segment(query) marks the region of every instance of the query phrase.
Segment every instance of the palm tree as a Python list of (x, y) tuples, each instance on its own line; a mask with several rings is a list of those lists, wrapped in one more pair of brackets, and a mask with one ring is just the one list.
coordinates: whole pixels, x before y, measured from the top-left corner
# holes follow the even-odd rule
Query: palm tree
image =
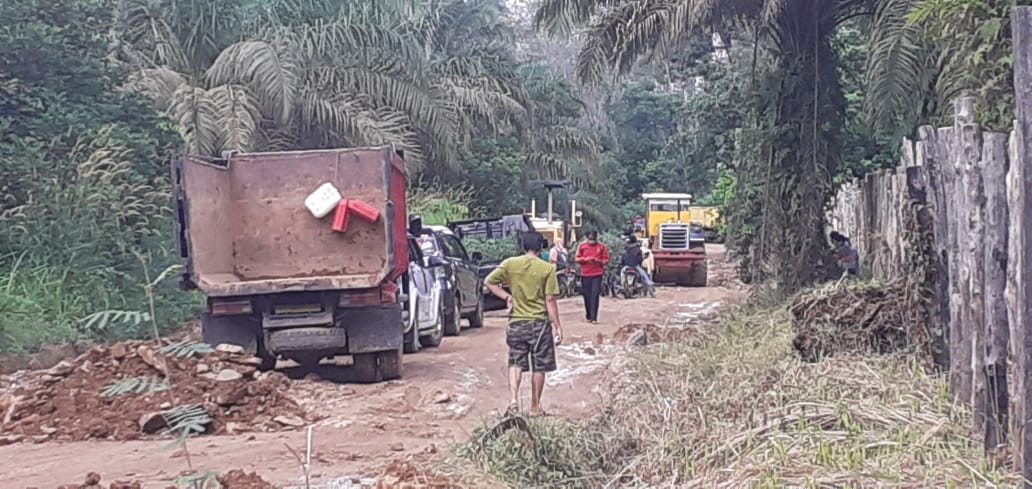
[[(424, 159), (442, 167), (457, 168), (471, 130), (484, 122), (490, 126), (527, 118), (517, 90), (496, 72), (490, 72), (493, 51), (468, 49), (460, 59), (450, 58), (436, 50), (449, 46), (428, 44), (417, 34), (430, 24), (440, 35), (460, 27), (449, 10), (465, 4), (456, 0), (418, 11), (370, 1), (343, 3), (330, 18), (297, 18), (284, 16), (284, 12), (312, 11), (327, 14), (333, 2), (282, 0), (260, 13), (255, 27), (241, 33), (242, 39), (224, 46), (202, 33), (209, 27), (219, 26), (222, 13), (204, 8), (183, 9), (180, 2), (165, 0), (127, 0), (126, 36), (136, 49), (133, 56), (139, 69), (131, 87), (146, 92), (176, 120), (190, 143), (190, 151), (213, 155), (223, 151), (381, 144), (388, 141), (405, 143), (414, 162)], [(193, 1), (189, 5), (217, 3)]]
[(1027, 0), (987, 0), (974, 2), (962, 0), (879, 0), (874, 14), (870, 52), (867, 70), (867, 93), (865, 109), (874, 128), (884, 133), (894, 134), (912, 132), (919, 123), (944, 122), (953, 114), (950, 101), (961, 95), (971, 95), (979, 99), (982, 111), (990, 125), (1009, 126), (1013, 118), (1012, 113), (1013, 75), (1009, 63), (1010, 41), (1009, 12), (1013, 5), (1031, 3)]
[[(745, 129), (737, 167), (739, 190), (729, 219), (733, 244), (759, 260), (750, 267), (753, 273), (774, 279), (789, 291), (821, 277), (826, 248), (824, 236), (824, 207), (833, 191), (832, 177), (839, 162), (837, 146), (842, 126), (844, 100), (837, 79), (835, 56), (829, 41), (839, 23), (869, 7), (867, 0), (543, 0), (534, 18), (539, 28), (555, 33), (570, 32), (584, 24), (584, 46), (578, 56), (578, 77), (587, 82), (597, 82), (612, 73), (627, 74), (642, 57), (678, 48), (678, 44), (706, 32), (729, 31), (748, 34), (756, 45), (754, 59), (769, 62), (768, 68), (756, 71), (753, 97), (748, 101), (753, 122)], [(748, 231), (753, 212), (759, 214), (754, 234)]]

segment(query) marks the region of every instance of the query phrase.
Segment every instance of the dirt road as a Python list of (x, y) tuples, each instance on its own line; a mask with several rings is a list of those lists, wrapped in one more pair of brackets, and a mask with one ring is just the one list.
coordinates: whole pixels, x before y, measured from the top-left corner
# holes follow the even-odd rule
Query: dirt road
[[(460, 337), (447, 337), (441, 347), (405, 356), (404, 379), (375, 385), (359, 385), (335, 382), (334, 375), (347, 369), (327, 369), (322, 379), (308, 378), (293, 381), (288, 394), (312, 412), (325, 416), (314, 428), (313, 487), (350, 487), (361, 486), (359, 480), (377, 473), (393, 458), (434, 458), (450, 444), (465, 440), (479, 421), (507, 407), (507, 389), (505, 373), (504, 317), (494, 312), (482, 330), (464, 330)], [(598, 406), (600, 373), (626, 349), (620, 329), (630, 324), (654, 324), (685, 328), (702, 317), (715, 315), (722, 305), (742, 297), (742, 291), (718, 287), (700, 288), (661, 288), (656, 299), (627, 300), (604, 298), (601, 308), (601, 325), (586, 324), (580, 299), (565, 300), (560, 305), (567, 338), (558, 350), (560, 369), (549, 378), (544, 408), (555, 415), (573, 418), (587, 416)], [(163, 450), (164, 440), (118, 442), (98, 441), (9, 445), (0, 449), (0, 469), (7, 487), (51, 487), (80, 480), (90, 471), (103, 474), (104, 480), (129, 479), (146, 482), (144, 487), (164, 488), (187, 467), (183, 455)], [(197, 437), (190, 441), (190, 453), (197, 469), (255, 471), (274, 484), (286, 487), (298, 486), (303, 481), (300, 464), (287, 448), (288, 444), (303, 454), (306, 434), (302, 428), (296, 431)], [(721, 266), (722, 250), (714, 247), (711, 260)]]

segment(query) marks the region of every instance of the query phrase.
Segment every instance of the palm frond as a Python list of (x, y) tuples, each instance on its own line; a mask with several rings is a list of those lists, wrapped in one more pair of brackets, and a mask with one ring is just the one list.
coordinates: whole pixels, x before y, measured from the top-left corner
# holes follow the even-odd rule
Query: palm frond
[(876, 130), (887, 130), (895, 126), (901, 118), (912, 118), (920, 113), (920, 105), (924, 99), (924, 91), (928, 84), (927, 69), (927, 51), (923, 45), (921, 28), (907, 19), (915, 4), (915, 0), (885, 0), (879, 3), (874, 20), (867, 69), (867, 91), (865, 99), (865, 110), (869, 121)]
[(171, 102), (174, 94), (179, 88), (187, 83), (186, 78), (181, 74), (166, 67), (144, 69), (129, 75), (125, 88), (145, 95), (153, 100), (159, 109), (166, 110)]
[(208, 92), (200, 87), (183, 86), (174, 94), (172, 103), (169, 108), (169, 113), (177, 123), (187, 140), (189, 150), (195, 154), (210, 156), (216, 156), (222, 129), (219, 125), (219, 113)]
[(535, 28), (553, 35), (567, 36), (573, 33), (578, 26), (586, 24), (599, 9), (621, 3), (615, 0), (542, 0), (535, 12), (533, 20)]
[(210, 90), (209, 94), (219, 122), (219, 146), (222, 151), (237, 151), (246, 152), (255, 149), (254, 143), (257, 139), (261, 117), (259, 108), (245, 87), (237, 85), (223, 85)]
[(222, 51), (207, 71), (207, 80), (213, 86), (231, 84), (245, 85), (257, 96), (260, 103), (279, 123), (285, 123), (293, 110), (299, 83), (298, 68), (288, 51), (264, 41), (244, 41), (235, 44)]

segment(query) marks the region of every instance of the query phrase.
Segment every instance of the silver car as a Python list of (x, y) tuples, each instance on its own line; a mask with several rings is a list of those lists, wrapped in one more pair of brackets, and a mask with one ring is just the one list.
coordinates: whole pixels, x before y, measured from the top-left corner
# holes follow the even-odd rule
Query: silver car
[(416, 239), (410, 235), (408, 239), (409, 247), (409, 270), (402, 278), (402, 286), (406, 299), (405, 309), (407, 313), (405, 322), (404, 349), (405, 353), (414, 353), (422, 348), (438, 346), (444, 337), (444, 328), (441, 307), (442, 292), (439, 282), (435, 277), (434, 268), (443, 266), (443, 261), (438, 257), (424, 255)]

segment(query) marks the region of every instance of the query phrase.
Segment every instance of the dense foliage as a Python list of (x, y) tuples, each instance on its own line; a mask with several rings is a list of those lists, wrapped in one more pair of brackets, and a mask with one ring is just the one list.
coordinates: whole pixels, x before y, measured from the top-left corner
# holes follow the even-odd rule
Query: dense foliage
[[(167, 167), (168, 156), (181, 141), (169, 122), (152, 109), (144, 97), (117, 90), (127, 72), (108, 59), (109, 39), (97, 34), (107, 31), (114, 22), (110, 6), (98, 1), (59, 2), (30, 0), (0, 3), (0, 192), (0, 351), (96, 336), (138, 335), (137, 330), (84, 330), (77, 320), (97, 310), (143, 308), (145, 273), (155, 277), (172, 262)], [(180, 321), (192, 298), (166, 288), (158, 288), (166, 324)]]

